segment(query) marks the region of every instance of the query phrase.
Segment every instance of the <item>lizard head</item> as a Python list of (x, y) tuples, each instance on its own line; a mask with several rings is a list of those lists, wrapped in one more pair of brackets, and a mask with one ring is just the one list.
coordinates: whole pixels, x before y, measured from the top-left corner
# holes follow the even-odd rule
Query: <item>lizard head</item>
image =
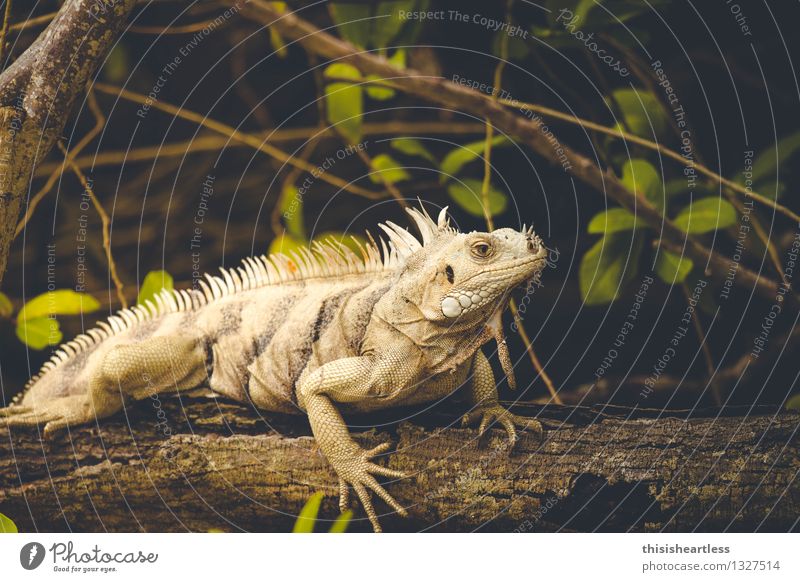
[[(406, 303), (413, 303), (428, 321), (449, 325), (457, 321), (462, 325), (482, 325), (502, 307), (513, 289), (537, 278), (546, 265), (548, 252), (540, 238), (530, 229), (523, 228), (519, 231), (503, 228), (490, 232), (461, 233), (450, 227), (446, 215), (446, 209), (442, 210), (436, 223), (423, 211), (409, 210), (422, 235), (423, 243), (408, 257), (402, 277), (398, 279), (401, 293)], [(406, 231), (390, 223), (384, 228), (392, 241), (399, 244), (398, 237), (406, 236), (416, 240)]]

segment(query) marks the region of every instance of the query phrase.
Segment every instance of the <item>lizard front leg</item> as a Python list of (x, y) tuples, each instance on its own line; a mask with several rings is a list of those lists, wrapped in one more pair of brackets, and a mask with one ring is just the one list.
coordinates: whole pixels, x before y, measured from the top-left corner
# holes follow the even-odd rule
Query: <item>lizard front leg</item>
[(388, 398), (407, 383), (409, 375), (407, 361), (404, 368), (402, 358), (384, 358), (377, 356), (361, 356), (337, 360), (320, 367), (301, 382), (298, 388), (298, 398), (300, 405), (306, 409), (313, 433), (323, 453), (339, 477), (340, 508), (343, 512), (347, 509), (349, 497), (348, 486), (352, 486), (360, 500), (375, 531), (382, 531), (368, 490), (372, 490), (403, 517), (408, 513), (377, 481), (373, 475), (378, 475), (398, 479), (407, 477), (405, 473), (389, 469), (372, 462), (375, 456), (386, 451), (391, 444), (385, 443), (369, 450), (364, 450), (353, 440), (341, 415), (334, 403), (355, 404), (375, 399)]
[(464, 416), (462, 424), (466, 426), (472, 424), (480, 418), (479, 433), (481, 437), (494, 422), (499, 422), (505, 429), (508, 435), (511, 446), (515, 444), (517, 437), (515, 427), (534, 430), (543, 436), (543, 427), (538, 420), (513, 414), (500, 405), (493, 372), (487, 358), (482, 351), (478, 349), (473, 360), (472, 376), (469, 385), (470, 401), (474, 408)]

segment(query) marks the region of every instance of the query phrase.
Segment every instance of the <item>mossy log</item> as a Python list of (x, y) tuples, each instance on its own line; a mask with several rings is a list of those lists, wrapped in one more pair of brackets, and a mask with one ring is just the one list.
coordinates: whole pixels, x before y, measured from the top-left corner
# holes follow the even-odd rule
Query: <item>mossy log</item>
[[(784, 531), (796, 529), (800, 509), (798, 430), (800, 415), (767, 408), (680, 412), (602, 408), (515, 406), (516, 413), (539, 416), (547, 431), (541, 443), (534, 432), (524, 433), (511, 452), (500, 429), (480, 440), (475, 430), (459, 428), (459, 405), (445, 402), (433, 411), (399, 411), (382, 418), (348, 418), (358, 441), (367, 447), (391, 439), (397, 450), (381, 461), (414, 477), (386, 484), (388, 489), (411, 513), (407, 520), (394, 515), (378, 500), (386, 531)], [(22, 531), (288, 531), (303, 504), (314, 491), (327, 491), (319, 522), (337, 517), (337, 478), (318, 451), (304, 418), (264, 415), (242, 406), (200, 398), (164, 399), (141, 402), (99, 425), (78, 428), (52, 442), (41, 442), (37, 429), (0, 430), (0, 511), (14, 519)], [(368, 530), (362, 511), (357, 508), (352, 530)]]

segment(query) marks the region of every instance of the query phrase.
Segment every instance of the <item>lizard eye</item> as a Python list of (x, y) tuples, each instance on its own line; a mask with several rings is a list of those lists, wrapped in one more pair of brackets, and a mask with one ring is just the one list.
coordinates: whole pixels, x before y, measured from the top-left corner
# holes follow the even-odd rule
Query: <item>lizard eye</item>
[(488, 242), (482, 241), (474, 243), (471, 247), (472, 254), (476, 257), (481, 259), (489, 257), (492, 253), (492, 246)]

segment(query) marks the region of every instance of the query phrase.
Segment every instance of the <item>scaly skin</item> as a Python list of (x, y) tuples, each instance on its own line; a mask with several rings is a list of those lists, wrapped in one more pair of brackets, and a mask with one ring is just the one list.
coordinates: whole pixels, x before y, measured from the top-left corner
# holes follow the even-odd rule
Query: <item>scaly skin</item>
[(505, 429), (513, 445), (517, 426), (542, 430), (538, 421), (514, 416), (499, 405), (494, 376), (480, 346), (493, 338), (498, 341), (501, 363), (512, 384), (513, 378), (500, 320), (511, 290), (538, 276), (545, 264), (546, 249), (532, 231), (503, 229), (488, 233), (459, 233), (449, 226), (444, 209), (435, 224), (424, 211), (409, 211), (421, 234), (422, 242), (390, 222), (381, 226), (390, 240), (381, 257), (376, 244), (365, 248), (362, 262), (344, 248), (321, 246), (291, 258), (280, 255), (246, 260), (242, 268), (208, 278), (200, 290), (162, 293), (152, 305), (125, 310), (64, 346), (29, 385), (20, 403), (0, 410), (0, 422), (8, 426), (43, 426), (46, 438), (65, 428), (111, 416), (131, 400), (206, 386), (216, 393), (272, 411), (307, 414), (318, 445), (339, 477), (341, 509), (347, 508), (351, 486), (365, 509), (375, 531), (381, 531), (370, 490), (401, 515), (406, 513), (375, 477), (399, 479), (407, 476), (373, 462), (376, 456), (387, 451), (389, 443), (364, 451), (352, 438), (341, 414), (435, 401), (466, 384), (473, 409), (464, 417), (464, 424), (478, 422), (481, 434), (496, 422)]

